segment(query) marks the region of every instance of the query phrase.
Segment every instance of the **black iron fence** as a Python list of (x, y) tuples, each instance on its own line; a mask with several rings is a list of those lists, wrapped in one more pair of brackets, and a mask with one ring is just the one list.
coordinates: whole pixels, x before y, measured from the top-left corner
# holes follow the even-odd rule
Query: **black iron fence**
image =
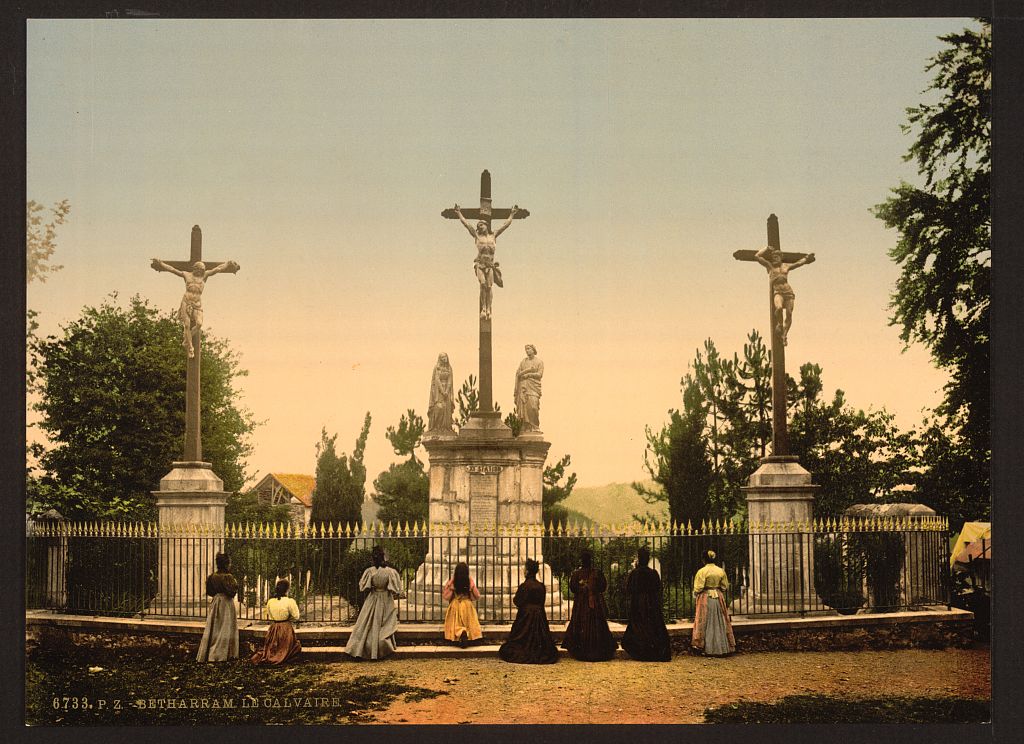
[(79, 614), (204, 618), (206, 614), (205, 576), (214, 570), (214, 555), (224, 551), (231, 559), (231, 571), (239, 582), (238, 609), (241, 620), (258, 620), (278, 578), (287, 577), (305, 623), (348, 624), (354, 622), (363, 598), (358, 586), (374, 545), (381, 545), (402, 579), (406, 595), (397, 601), (402, 622), (443, 622), (446, 607), (440, 590), (460, 560), (468, 563), (481, 595), (476, 605), (482, 622), (510, 623), (516, 614), (512, 601), (527, 556), (542, 562), (539, 578), (548, 588), (547, 611), (551, 622), (567, 622), (573, 598), (567, 580), (586, 550), (609, 581), (605, 599), (611, 620), (626, 620), (629, 608), (625, 585), (639, 548), (645, 545), (662, 580), (665, 620), (691, 619), (696, 609), (692, 579), (711, 549), (731, 582), (727, 594), (733, 614), (750, 616), (819, 613), (888, 612), (950, 604), (950, 577), (946, 520), (932, 517), (883, 519), (862, 518), (782, 524), (653, 525), (600, 528), (516, 526), (471, 533), (466, 525), (361, 526), (342, 529), (265, 525), (233, 525), (217, 530), (192, 526), (158, 529), (155, 525), (40, 523), (29, 526), (27, 552), (27, 607)]

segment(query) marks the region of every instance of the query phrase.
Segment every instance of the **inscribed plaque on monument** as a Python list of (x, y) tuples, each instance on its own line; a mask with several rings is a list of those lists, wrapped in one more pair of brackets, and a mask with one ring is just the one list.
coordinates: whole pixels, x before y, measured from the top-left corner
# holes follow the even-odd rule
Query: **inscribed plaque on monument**
[(470, 473), (470, 524), (492, 524), (496, 523), (497, 510), (498, 478), (496, 474), (490, 474)]

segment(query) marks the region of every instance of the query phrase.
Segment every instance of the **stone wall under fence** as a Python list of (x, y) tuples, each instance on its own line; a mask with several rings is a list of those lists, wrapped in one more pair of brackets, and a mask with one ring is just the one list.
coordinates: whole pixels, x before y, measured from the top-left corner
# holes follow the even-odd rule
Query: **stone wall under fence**
[[(477, 607), (483, 623), (511, 623), (516, 611), (511, 601), (521, 579), (520, 563), (527, 557), (543, 557), (540, 579), (558, 595), (546, 607), (551, 622), (567, 622), (573, 598), (566, 578), (578, 566), (582, 550), (589, 550), (609, 582), (605, 597), (611, 620), (623, 620), (629, 615), (624, 583), (641, 545), (648, 548), (662, 580), (664, 617), (669, 621), (692, 619), (694, 608), (692, 581), (706, 551), (712, 548), (731, 581), (727, 596), (734, 616), (770, 617), (888, 612), (949, 605), (947, 520), (937, 516), (922, 519), (862, 518), (757, 523), (631, 524), (617, 526), (539, 525), (502, 525), (483, 534), (468, 524), (273, 525), (181, 526), (56, 522), (33, 526), (28, 533), (27, 608), (106, 616), (205, 618), (205, 602), (169, 607), (161, 583), (171, 580), (159, 557), (186, 551), (187, 576), (212, 574), (217, 551), (229, 554), (240, 589), (236, 602), (241, 620), (259, 620), (277, 578), (289, 576), (304, 622), (341, 626), (354, 622), (362, 601), (357, 582), (370, 561), (370, 549), (380, 544), (401, 576), (408, 595), (397, 602), (402, 622), (442, 623), (446, 607), (435, 591), (423, 592), (416, 578), (427, 555), (440, 556), (438, 582), (461, 560), (477, 566), (476, 555), (513, 555), (518, 562), (473, 576), (483, 595)], [(802, 565), (808, 576), (768, 584), (786, 589), (778, 598), (750, 591), (752, 572), (784, 571), (784, 577)], [(880, 542), (914, 548), (891, 550), (892, 562), (879, 561), (875, 546)], [(791, 560), (795, 544), (813, 544), (813, 559)], [(756, 542), (757, 566), (750, 563)]]
[[(734, 619), (737, 653), (784, 651), (844, 651), (968, 647), (978, 642), (972, 613), (957, 609), (834, 617), (781, 618), (773, 620)], [(33, 612), (26, 616), (26, 648), (30, 652), (39, 647), (60, 652), (86, 648), (100, 655), (138, 653), (154, 659), (193, 659), (204, 627), (201, 622), (172, 619), (159, 621), (85, 617)], [(310, 627), (300, 624), (296, 631), (309, 659), (340, 660), (350, 627)], [(399, 649), (438, 645), (443, 633), (440, 625), (401, 624), (398, 633)], [(243, 656), (261, 645), (268, 626), (264, 624), (240, 625), (240, 645)], [(675, 654), (688, 654), (692, 621), (669, 624), (670, 636)], [(495, 646), (507, 637), (509, 626), (483, 625), (485, 641)], [(551, 624), (552, 635), (560, 643), (565, 624)], [(613, 622), (612, 633), (620, 641), (624, 626)]]

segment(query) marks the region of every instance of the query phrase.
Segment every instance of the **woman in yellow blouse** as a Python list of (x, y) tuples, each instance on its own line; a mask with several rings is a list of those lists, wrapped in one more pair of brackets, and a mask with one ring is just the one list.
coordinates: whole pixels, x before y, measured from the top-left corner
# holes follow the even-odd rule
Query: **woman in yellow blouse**
[(267, 632), (263, 648), (256, 652), (251, 659), (254, 664), (266, 663), (275, 665), (284, 663), (297, 657), (301, 651), (301, 645), (295, 634), (292, 622), (299, 619), (299, 611), (295, 600), (287, 596), (290, 585), (288, 579), (280, 579), (276, 584), (273, 598), (268, 600), (264, 613), (265, 617), (272, 621)]
[(471, 642), (482, 639), (482, 632), (474, 603), (481, 595), (470, 574), (468, 564), (461, 562), (456, 565), (453, 576), (442, 586), (442, 598), (450, 603), (447, 609), (444, 626), (445, 637), (449, 642), (457, 643), (464, 648)]
[(735, 641), (731, 622), (726, 603), (724, 591), (728, 589), (729, 584), (725, 571), (714, 563), (716, 555), (714, 551), (708, 550), (705, 555), (705, 566), (696, 572), (694, 579), (693, 592), (696, 599), (696, 609), (691, 644), (694, 649), (702, 650), (707, 656), (723, 656), (735, 651)]

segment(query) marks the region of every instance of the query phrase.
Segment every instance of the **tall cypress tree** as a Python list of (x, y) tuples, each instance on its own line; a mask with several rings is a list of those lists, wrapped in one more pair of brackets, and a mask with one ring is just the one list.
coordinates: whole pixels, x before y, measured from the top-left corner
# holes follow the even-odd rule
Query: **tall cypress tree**
[(336, 524), (361, 524), (362, 506), (365, 496), (366, 472), (363, 459), (372, 417), (368, 411), (350, 458), (345, 453), (337, 454), (335, 445), (338, 434), (328, 436), (326, 428), (322, 430), (321, 440), (317, 445), (316, 485), (312, 497), (313, 503), (310, 523)]

